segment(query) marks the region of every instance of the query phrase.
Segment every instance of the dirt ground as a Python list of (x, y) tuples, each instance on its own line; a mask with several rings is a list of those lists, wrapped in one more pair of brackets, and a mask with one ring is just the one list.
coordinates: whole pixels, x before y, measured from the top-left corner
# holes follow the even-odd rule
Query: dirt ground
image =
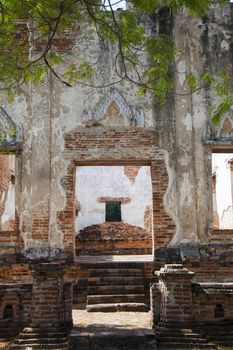
[(6, 350), (4, 349), (7, 349), (7, 344), (8, 346), (9, 342), (5, 342), (0, 340), (0, 350), (2, 349)]

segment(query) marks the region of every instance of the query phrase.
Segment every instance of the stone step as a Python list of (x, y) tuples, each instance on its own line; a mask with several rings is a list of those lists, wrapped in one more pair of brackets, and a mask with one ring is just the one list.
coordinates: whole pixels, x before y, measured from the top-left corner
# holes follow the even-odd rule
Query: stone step
[(141, 268), (137, 268), (137, 265), (130, 268), (122, 267), (120, 264), (119, 267), (108, 268), (104, 267), (104, 268), (89, 269), (88, 285), (87, 292), (87, 310), (90, 312), (103, 312), (126, 311), (134, 311), (143, 312), (149, 310), (145, 303), (145, 297), (143, 279), (142, 274), (143, 270)]
[(97, 304), (87, 305), (86, 309), (87, 309), (88, 312), (117, 312), (115, 311), (121, 312), (125, 311), (142, 312), (146, 312), (148, 311), (148, 307), (146, 304), (142, 303), (116, 303), (110, 304)]
[(68, 328), (64, 327), (30, 327), (25, 327), (22, 333), (33, 333), (40, 334), (40, 333), (44, 335), (49, 334), (67, 334), (68, 330)]
[(24, 339), (37, 338), (53, 338), (62, 339), (67, 336), (67, 332), (57, 332), (45, 333), (47, 334), (40, 332), (42, 333), (36, 332), (31, 332), (25, 333), (27, 332), (21, 332), (20, 334), (19, 332), (19, 337)]
[(232, 322), (222, 322), (224, 323), (214, 324), (206, 324), (199, 328), (202, 333), (212, 342), (217, 345), (221, 347), (227, 348), (228, 347), (232, 347), (233, 341), (233, 326)]
[(230, 328), (229, 326), (223, 327), (214, 327), (212, 328), (211, 326), (207, 328), (203, 328), (201, 329), (205, 332), (208, 332), (208, 334), (212, 334), (214, 335), (217, 333), (215, 332), (228, 335), (229, 334), (233, 334), (233, 324)]
[(184, 343), (192, 342), (193, 343), (195, 342), (200, 343), (204, 343), (206, 342), (206, 338), (204, 338), (200, 335), (191, 334), (183, 336), (178, 334), (166, 334), (161, 335), (157, 335), (157, 340), (162, 343), (163, 342), (172, 342), (174, 341)]
[(195, 344), (197, 346), (205, 344), (209, 344), (208, 343), (205, 339), (197, 339), (193, 338), (189, 339), (183, 339), (178, 337), (173, 339), (169, 337), (168, 336), (167, 341), (165, 338), (162, 342), (162, 340), (157, 338), (157, 342), (161, 347), (164, 344), (173, 344), (173, 343), (186, 345), (193, 344), (191, 345)]
[(89, 286), (87, 291), (88, 295), (104, 295), (109, 294), (107, 295), (124, 294), (143, 294), (144, 292), (144, 285), (109, 285), (107, 286)]
[(216, 345), (219, 346), (226, 348), (229, 347), (232, 349), (233, 345), (233, 341), (231, 340), (218, 340), (218, 341), (211, 339), (210, 341)]
[(176, 350), (183, 349), (189, 349), (196, 350), (205, 349), (205, 350), (209, 349), (213, 350), (219, 348), (213, 344), (209, 343), (198, 344), (194, 343), (186, 344), (188, 343), (184, 343), (174, 342), (170, 343), (166, 342), (168, 343), (162, 343), (164, 344), (157, 343), (157, 349), (160, 350), (165, 350), (172, 349)]
[(109, 285), (142, 285), (143, 283), (143, 279), (142, 277), (138, 277), (132, 276), (134, 277), (127, 276), (123, 276), (107, 277), (103, 276), (105, 277), (90, 277), (88, 278), (88, 282), (89, 286), (102, 285), (100, 286)]
[(4, 326), (4, 328), (1, 324), (0, 329), (0, 336), (1, 334), (10, 333), (19, 333), (19, 331), (23, 328), (19, 327), (17, 327), (11, 326), (10, 328), (8, 324), (8, 326)]
[(126, 277), (126, 276), (133, 277), (142, 277), (142, 269), (134, 268), (107, 268), (109, 269), (102, 268), (99, 268), (95, 269), (89, 269), (89, 277), (113, 277), (117, 276), (117, 277), (121, 276)]
[(15, 345), (11, 345), (9, 348), (9, 350), (45, 350), (68, 350), (68, 343), (64, 344), (60, 344), (62, 345), (54, 344), (46, 344), (46, 348), (45, 345), (38, 344), (34, 344), (20, 345), (19, 344)]
[(88, 305), (93, 304), (105, 304), (109, 303), (113, 304), (118, 303), (144, 303), (145, 299), (145, 295), (143, 294), (117, 294), (113, 295), (88, 295), (87, 298), (87, 303)]
[(209, 335), (207, 336), (212, 338), (210, 339), (216, 339), (216, 340), (220, 338), (224, 337), (224, 339), (233, 339), (233, 333), (231, 332), (232, 333), (222, 332), (216, 331), (216, 333), (212, 333), (212, 335), (209, 331), (207, 334)]
[(117, 331), (110, 331), (110, 330), (102, 332), (84, 332), (73, 329), (70, 335), (69, 350), (133, 350), (155, 350), (156, 348), (155, 333), (151, 330), (141, 330), (121, 329)]
[(180, 337), (189, 336), (200, 337), (200, 335), (201, 333), (192, 332), (192, 330), (187, 330), (184, 332), (179, 332), (178, 330), (172, 329), (166, 329), (162, 330), (156, 330), (156, 334), (160, 337), (165, 337), (169, 336), (173, 337), (182, 336)]
[(159, 350), (176, 349), (197, 349), (195, 350), (202, 349), (219, 349), (212, 341), (207, 340), (206, 336), (203, 334), (202, 329), (182, 328), (182, 325), (176, 324), (177, 325), (168, 324), (160, 325), (160, 326), (156, 332), (156, 335), (158, 347)]
[(68, 349), (68, 341), (67, 332), (68, 332), (67, 328), (61, 327), (63, 328), (51, 327), (42, 328), (34, 327), (27, 327), (23, 329), (23, 330), (15, 340), (13, 344), (10, 346), (9, 350), (24, 349), (33, 349), (31, 350), (38, 349), (45, 350), (49, 349), (60, 350)]
[(37, 344), (35, 343), (42, 344), (50, 344), (50, 342), (54, 343), (55, 344), (63, 344), (67, 342), (67, 337), (61, 338), (41, 338), (37, 338), (29, 337), (31, 338), (26, 338), (22, 339), (20, 338), (15, 340), (15, 344), (29, 344), (27, 343), (33, 344)]

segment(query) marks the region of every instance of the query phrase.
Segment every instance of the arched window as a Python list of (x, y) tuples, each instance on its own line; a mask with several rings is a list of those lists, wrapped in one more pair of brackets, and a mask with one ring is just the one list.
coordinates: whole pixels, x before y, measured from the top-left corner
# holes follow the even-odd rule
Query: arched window
[(13, 319), (14, 317), (14, 310), (12, 305), (9, 304), (5, 306), (3, 313), (3, 319)]

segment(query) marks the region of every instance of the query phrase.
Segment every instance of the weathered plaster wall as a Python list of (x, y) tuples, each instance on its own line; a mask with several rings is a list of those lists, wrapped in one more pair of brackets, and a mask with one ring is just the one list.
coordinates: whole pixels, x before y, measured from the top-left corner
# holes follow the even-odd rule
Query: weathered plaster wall
[[(125, 174), (125, 166), (85, 166), (81, 167), (77, 167), (76, 174), (76, 198), (79, 205), (79, 209), (76, 221), (76, 232), (78, 232), (85, 227), (105, 222), (105, 203), (110, 199), (121, 202), (121, 216), (122, 222), (143, 228), (145, 228), (145, 213), (148, 207), (152, 209), (152, 186), (149, 166), (142, 166), (139, 170), (134, 182), (132, 183), (129, 178)], [(134, 167), (132, 166), (128, 168), (134, 169)]]
[[(205, 18), (191, 18), (186, 13), (172, 14), (162, 9), (159, 15), (149, 21), (156, 21), (155, 29), (172, 35), (176, 44), (183, 50), (184, 56), (177, 59), (174, 68), (175, 91), (181, 93), (169, 97), (166, 105), (162, 107), (155, 104), (150, 94), (143, 97), (138, 95), (137, 88), (128, 82), (116, 82), (117, 77), (114, 70), (114, 48), (111, 44), (99, 47), (95, 34), (89, 34), (88, 24), (82, 24), (75, 33), (76, 39), (73, 34), (62, 41), (59, 49), (65, 57), (67, 63), (74, 62), (78, 64), (87, 56), (94, 62), (98, 59), (94, 75), (86, 81), (86, 86), (77, 84), (70, 88), (63, 85), (50, 73), (42, 86), (29, 88), (10, 105), (2, 98), (1, 103), (16, 124), (23, 126), (23, 140), (22, 155), (16, 158), (16, 171), (20, 176), (16, 183), (16, 209), (19, 213), (20, 233), (27, 254), (33, 249), (35, 257), (55, 252), (57, 248), (62, 249), (68, 244), (65, 226), (71, 235), (75, 218), (72, 206), (67, 207), (67, 193), (68, 184), (64, 180), (69, 172), (69, 182), (72, 183), (72, 176), (68, 169), (73, 166), (71, 157), (77, 161), (82, 155), (82, 147), (67, 158), (63, 136), (78, 128), (93, 139), (93, 129), (96, 142), (92, 158), (86, 154), (89, 159), (120, 159), (123, 155), (127, 160), (133, 157), (139, 160), (145, 155), (142, 149), (137, 148), (138, 154), (129, 151), (133, 146), (129, 144), (128, 149), (108, 150), (107, 144), (103, 153), (98, 146), (99, 135), (112, 128), (115, 132), (129, 129), (137, 122), (143, 130), (155, 131), (158, 136), (158, 145), (162, 151), (169, 178), (168, 186), (162, 191), (165, 210), (176, 224), (176, 233), (170, 243), (207, 241), (207, 231), (212, 222), (211, 185), (211, 151), (202, 145), (202, 137), (210, 136), (214, 128), (209, 126), (209, 106), (215, 102), (209, 91), (199, 91), (192, 95), (185, 95), (188, 91), (184, 89), (184, 73), (192, 73), (197, 75), (208, 67), (214, 72), (223, 66), (231, 72), (232, 64), (231, 50), (232, 46), (232, 8), (230, 4), (224, 8), (218, 9), (213, 8)], [(116, 81), (115, 90), (111, 90), (108, 84)], [(149, 160), (153, 159), (151, 152), (147, 152)], [(229, 115), (229, 124), (233, 117)], [(81, 136), (80, 143), (85, 141)], [(68, 189), (72, 197), (72, 189)], [(66, 56), (65, 50), (70, 50)], [(61, 225), (61, 216), (64, 220)]]
[(175, 95), (175, 119), (176, 141), (176, 161), (174, 165), (176, 172), (176, 183), (178, 206), (178, 214), (179, 228), (173, 239), (173, 243), (195, 241), (199, 241), (203, 242), (207, 240), (206, 232), (212, 222), (211, 175), (211, 150), (203, 146), (202, 139), (210, 136), (210, 132), (208, 128), (210, 121), (210, 105), (216, 103), (216, 100), (210, 92), (203, 89), (191, 95), (185, 86), (185, 77), (184, 73), (191, 73), (198, 77), (203, 71), (207, 70), (215, 74), (223, 67), (230, 71), (232, 67), (231, 47), (232, 43), (232, 7), (230, 4), (222, 8), (214, 8), (209, 11), (208, 15), (202, 18), (191, 17), (186, 13), (174, 15), (174, 20), (173, 35), (176, 45), (182, 49), (185, 55), (176, 60), (175, 69), (175, 90), (178, 94)]
[[(12, 105), (8, 105), (3, 99), (1, 103), (16, 124), (23, 126), (23, 144), (22, 155), (17, 162), (18, 171), (17, 176), (20, 174), (18, 210), (19, 210), (20, 232), (23, 242), (23, 247), (26, 252), (33, 250), (36, 256), (46, 255), (50, 246), (50, 254), (53, 249), (64, 247), (63, 233), (58, 224), (57, 214), (63, 210), (66, 204), (65, 191), (62, 185), (62, 180), (66, 174), (70, 161), (65, 159), (62, 154), (64, 150), (64, 134), (78, 126), (83, 126), (83, 118), (87, 109), (94, 111), (96, 107), (110, 91), (109, 87), (104, 87), (106, 80), (112, 81), (114, 75), (111, 56), (110, 51), (98, 47), (96, 37), (87, 37), (87, 25), (83, 25), (76, 39), (76, 43), (71, 53), (69, 37), (63, 40), (62, 52), (66, 51), (66, 40), (68, 52), (67, 61), (79, 63), (84, 58), (79, 55), (81, 46), (86, 51), (84, 55), (90, 56), (95, 60), (100, 54), (100, 61), (94, 76), (87, 82), (91, 87), (84, 87), (77, 85), (69, 89), (57, 81), (55, 77), (50, 74), (42, 86), (32, 87), (21, 96), (16, 98)], [(118, 87), (121, 95), (123, 109), (117, 109), (115, 115), (119, 119), (126, 107), (126, 115), (130, 117), (131, 110), (140, 116), (143, 107), (146, 125), (153, 125), (152, 104), (150, 97), (145, 99), (138, 97), (137, 90), (132, 84), (122, 82)], [(92, 86), (97, 82), (104, 86), (98, 89)], [(106, 109), (105, 117), (115, 114)], [(118, 127), (116, 118), (109, 121)], [(107, 109), (113, 107), (109, 105)]]

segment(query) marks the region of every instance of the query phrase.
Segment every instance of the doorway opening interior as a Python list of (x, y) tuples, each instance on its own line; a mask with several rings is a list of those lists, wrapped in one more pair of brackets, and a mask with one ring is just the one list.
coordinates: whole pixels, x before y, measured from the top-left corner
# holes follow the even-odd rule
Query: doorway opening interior
[(212, 153), (212, 191), (213, 213), (213, 229), (224, 230), (233, 230), (233, 150), (231, 150), (231, 153), (221, 152)]
[(15, 209), (15, 154), (0, 154), (0, 231), (8, 232), (16, 230)]
[[(97, 342), (96, 334), (103, 344), (105, 338), (114, 333), (117, 338), (125, 340), (131, 337), (133, 342), (132, 348), (134, 348), (143, 331), (144, 338), (153, 336), (150, 308), (150, 291), (151, 275), (147, 273), (153, 269), (152, 242), (153, 223), (152, 206), (152, 192), (151, 169), (150, 165), (115, 164), (117, 165), (81, 165), (76, 167), (76, 183), (75, 187), (76, 207), (76, 260), (79, 266), (79, 270), (73, 295), (73, 318), (76, 334), (81, 335), (84, 331), (92, 335), (93, 342)], [(91, 343), (89, 348), (95, 347)], [(125, 333), (125, 337), (121, 336)]]
[(150, 165), (95, 165), (85, 166), (76, 166), (76, 186), (75, 190), (76, 204), (76, 256), (99, 256), (152, 255), (152, 235), (153, 227), (152, 204), (152, 187)]

